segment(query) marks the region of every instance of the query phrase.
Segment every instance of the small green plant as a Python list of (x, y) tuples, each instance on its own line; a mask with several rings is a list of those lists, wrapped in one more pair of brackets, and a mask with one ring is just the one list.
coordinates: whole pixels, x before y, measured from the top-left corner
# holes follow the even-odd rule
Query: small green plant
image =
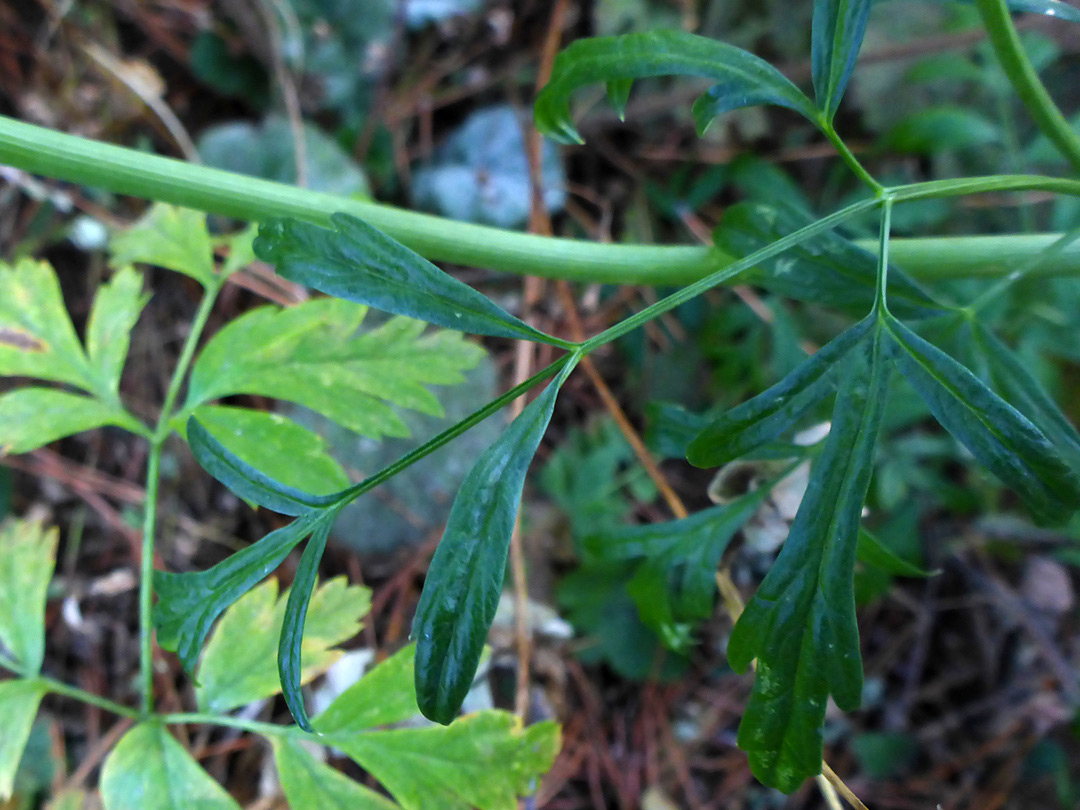
[[(184, 406), (177, 396), (223, 276), (183, 235), (158, 239), (147, 251), (119, 249), (126, 261), (146, 261), (187, 272), (208, 288), (156, 429), (135, 423), (115, 398), (116, 355), (96, 350), (92, 320), (85, 356), (68, 330), (10, 340), (0, 357), (24, 357), (5, 373), (27, 374), (26, 356), (42, 344), (63, 354), (44, 376), (85, 392), (12, 393), (4, 444), (22, 450), (70, 431), (109, 423), (139, 432), (151, 442), (141, 598), (144, 702), (136, 732), (163, 750), (173, 745), (152, 715), (151, 632), (193, 672), (216, 619), (245, 604), (246, 595), (296, 547), (308, 540), (282, 613), (277, 653), (279, 684), (298, 727), (268, 731), (279, 757), (301, 756), (292, 742), (315, 731), (377, 773), (405, 806), (429, 806), (363, 756), (322, 717), (308, 718), (302, 698), (304, 629), (319, 613), (312, 589), (330, 528), (340, 509), (546, 380), (551, 382), (474, 465), (452, 507), (413, 623), (416, 703), (424, 714), (450, 728), (426, 731), (433, 745), (453, 745), (473, 729), (499, 727), (500, 745), (521, 753), (511, 786), (457, 801), (501, 808), (550, 758), (554, 731), (516, 731), (504, 715), (453, 721), (476, 673), (502, 586), (510, 537), (525, 475), (553, 413), (560, 387), (583, 357), (722, 283), (755, 283), (853, 315), (854, 322), (772, 388), (699, 425), (684, 442), (690, 463), (711, 468), (759, 451), (786, 436), (821, 401), (834, 398), (831, 431), (819, 446), (799, 452), (813, 459), (809, 485), (781, 553), (734, 628), (727, 655), (738, 672), (757, 662), (756, 683), (737, 736), (759, 780), (789, 793), (822, 770), (822, 728), (829, 697), (845, 710), (860, 705), (863, 678), (852, 580), (857, 552), (882, 559), (860, 525), (882, 419), (896, 377), (913, 387), (938, 422), (1045, 522), (1063, 521), (1080, 509), (1080, 436), (1014, 355), (980, 322), (980, 308), (1072, 239), (1018, 236), (1011, 244), (1028, 259), (971, 303), (955, 304), (901, 271), (970, 266), (992, 258), (965, 239), (920, 255), (917, 243), (893, 244), (893, 211), (912, 203), (987, 192), (1039, 191), (1080, 197), (1080, 180), (1002, 174), (886, 187), (860, 163), (833, 125), (864, 36), (870, 0), (815, 0), (812, 36), (813, 100), (768, 63), (733, 46), (678, 31), (583, 39), (561, 53), (534, 110), (539, 130), (565, 143), (580, 142), (569, 108), (573, 92), (600, 82), (621, 113), (636, 79), (673, 75), (705, 78), (712, 85), (692, 106), (700, 132), (722, 113), (749, 105), (772, 104), (800, 113), (818, 129), (863, 186), (862, 197), (820, 220), (795, 207), (746, 203), (728, 212), (711, 248), (611, 246), (509, 233), (299, 190), (81, 140), (0, 118), (0, 158), (26, 170), (262, 222), (253, 250), (286, 278), (332, 296), (285, 313), (250, 313), (219, 334), (202, 352), (216, 359), (194, 364)], [(353, 486), (341, 487), (337, 471), (325, 469), (318, 482), (298, 479), (300, 457), (319, 456), (311, 442), (269, 458), (257, 447), (229, 444), (226, 410), (207, 413), (208, 400), (238, 392), (297, 398), (339, 420), (376, 418), (352, 429), (390, 433), (394, 427), (382, 400), (416, 407), (420, 383), (446, 381), (422, 375), (405, 391), (398, 366), (342, 381), (303, 376), (270, 382), (282, 356), (261, 356), (264, 341), (284, 335), (284, 356), (314, 357), (351, 370), (359, 308), (368, 306), (454, 331), (547, 343), (565, 351), (554, 363), (391, 465)], [(152, 572), (156, 490), (162, 445), (172, 429), (183, 430), (199, 463), (245, 500), (296, 519), (205, 572)], [(654, 609), (642, 618), (682, 645), (681, 625), (701, 617), (712, 603), (715, 563), (767, 487), (734, 502), (669, 524), (628, 529), (589, 540), (593, 552), (632, 564), (637, 591)], [(539, 332), (421, 257), (573, 279), (686, 286), (579, 344)], [(1080, 137), (1064, 121), (1024, 56), (1004, 0), (976, 0), (1002, 67), (1049, 141), (1080, 168)], [(112, 308), (120, 331), (137, 315), (138, 286), (120, 275), (107, 289), (125, 305)], [(321, 383), (367, 396), (362, 408), (343, 413), (310, 392)], [(854, 244), (842, 232), (867, 215), (876, 217), (877, 250)], [(1020, 1), (1011, 7), (1079, 21), (1077, 10), (1061, 3)], [(925, 336), (964, 335), (966, 367)], [(106, 798), (138, 770), (135, 763), (105, 769)], [(48, 686), (30, 668), (20, 686), (24, 707)], [(21, 434), (47, 403), (56, 412), (31, 440)], [(392, 346), (427, 339), (392, 320)], [(189, 214), (154, 214), (145, 229), (160, 234), (160, 223)], [(203, 713), (183, 719), (223, 722)]]

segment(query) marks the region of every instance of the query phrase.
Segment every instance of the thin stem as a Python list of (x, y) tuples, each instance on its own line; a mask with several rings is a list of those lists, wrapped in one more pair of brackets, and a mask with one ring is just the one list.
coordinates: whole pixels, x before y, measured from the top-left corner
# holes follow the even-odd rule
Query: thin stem
[(170, 427), (175, 407), (202, 334), (224, 281), (216, 280), (206, 290), (197, 310), (176, 367), (173, 372), (154, 433), (150, 440), (146, 477), (146, 495), (141, 547), (139, 590), (140, 660), (141, 705), (143, 717), (153, 712), (154, 691), (152, 626), (154, 554), (161, 461), (165, 443), (171, 432)]
[(832, 123), (823, 119), (819, 123), (820, 127), (843, 161), (856, 176), (874, 192), (875, 196), (881, 196), (885, 189), (881, 183), (877, 181), (861, 163), (835, 130)]
[(1006, 0), (975, 0), (996, 56), (1009, 81), (1039, 128), (1054, 144), (1075, 170), (1080, 171), (1080, 137), (1064, 117), (1050, 95), (1024, 50), (1017, 31), (1013, 24)]
[(752, 268), (760, 262), (770, 259), (818, 234), (828, 231), (859, 214), (878, 206), (881, 202), (875, 198), (858, 202), (785, 236), (718, 271), (660, 300), (586, 341), (582, 346), (582, 352), (587, 353), (632, 331), (647, 322), (691, 300), (706, 291)]
[(134, 709), (97, 695), (46, 676), (38, 676), (30, 679), (42, 683), (49, 692), (69, 697), (105, 710), (122, 717), (139, 720), (140, 712)]
[(890, 239), (891, 235), (891, 220), (893, 200), (888, 196), (883, 199), (880, 227), (877, 278), (877, 289), (874, 306), (881, 314), (888, 314), (887, 295)]
[(306, 732), (294, 725), (283, 725), (256, 721), (234, 716), (203, 713), (177, 713), (162, 715), (160, 721), (168, 725), (191, 724), (202, 724), (233, 728), (271, 737), (291, 736), (317, 740), (318, 735)]
[[(458, 222), (369, 202), (320, 193), (73, 136), (0, 116), (0, 163), (52, 178), (251, 221), (280, 217), (294, 217), (328, 226), (331, 214), (341, 211), (358, 216), (430, 259), (525, 274), (578, 281), (626, 284), (675, 285), (697, 281), (735, 260), (716, 247), (620, 245), (534, 235)], [(948, 251), (940, 252), (941, 240), (894, 240), (893, 259), (914, 277), (939, 278), (985, 275), (987, 267), (999, 268), (1001, 276), (1009, 272), (996, 261), (1002, 250), (1026, 256), (1038, 251), (1037, 240), (1053, 241), (1057, 235), (1045, 237), (959, 237), (947, 243)], [(1080, 252), (1068, 252), (1044, 269), (1047, 274), (1080, 275)], [(1080, 195), (1079, 186), (1034, 189), (1028, 177), (1028, 186), (1012, 190), (1046, 190)], [(969, 193), (1000, 190), (989, 182)], [(874, 240), (859, 244), (873, 250)]]

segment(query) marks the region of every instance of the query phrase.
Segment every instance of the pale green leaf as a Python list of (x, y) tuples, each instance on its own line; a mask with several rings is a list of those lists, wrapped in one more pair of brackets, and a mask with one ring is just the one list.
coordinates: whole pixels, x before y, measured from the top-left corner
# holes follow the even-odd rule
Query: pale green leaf
[(143, 433), (144, 427), (120, 408), (89, 397), (55, 389), (28, 387), (16, 389), (0, 396), (0, 455), (26, 453), (66, 436), (108, 425), (118, 426), (136, 433)]
[(275, 265), (278, 273), (288, 279), (336, 297), (453, 330), (475, 334), (530, 340), (565, 346), (564, 342), (546, 335), (506, 312), (487, 297), (445, 272), (410, 249), (356, 217), (341, 213), (332, 215), (333, 230), (298, 220), (271, 220), (262, 226), (254, 247), (258, 257)]
[(287, 486), (316, 495), (327, 495), (348, 488), (350, 481), (340, 464), (327, 453), (325, 440), (314, 432), (279, 414), (231, 406), (205, 405), (194, 410), (193, 417), (230, 452), (267, 476)]
[(54, 528), (46, 530), (40, 522), (33, 521), (11, 520), (0, 525), (0, 645), (25, 671), (36, 672), (40, 670), (44, 655), (46, 593), (53, 571), (59, 532)]
[(0, 263), (0, 375), (31, 377), (70, 384), (88, 391), (95, 390), (96, 376), (86, 357), (64, 305), (57, 276), (49, 264), (28, 260), (22, 260), (14, 265)]
[(12, 795), (15, 775), (32, 727), (41, 699), (47, 691), (43, 684), (33, 680), (16, 679), (0, 682), (0, 717), (3, 723), (3, 730), (0, 734), (0, 803), (6, 802)]
[(888, 379), (888, 339), (880, 326), (848, 356), (833, 414), (832, 428), (821, 455), (812, 468), (809, 484), (781, 553), (735, 625), (728, 646), (728, 658), (735, 671), (744, 671), (755, 657), (758, 663), (753, 692), (738, 731), (738, 745), (748, 752), (752, 772), (763, 783), (789, 793), (821, 771), (823, 746), (822, 730), (827, 700), (831, 693), (840, 709), (852, 710), (860, 703), (863, 676), (855, 611), (853, 572), (861, 512), (872, 469), (873, 453), (885, 403)]
[[(216, 713), (223, 713), (278, 693), (281, 689), (275, 659), (286, 603), (284, 593), (279, 599), (277, 578), (271, 578), (249, 591), (225, 611), (206, 644), (197, 675), (196, 699), (201, 710)], [(365, 588), (349, 585), (343, 576), (325, 582), (312, 596), (304, 632), (302, 682), (306, 683), (326, 670), (341, 654), (332, 647), (356, 635), (362, 627), (361, 618), (370, 609), (370, 592)]]
[(399, 806), (382, 796), (313, 757), (299, 741), (284, 737), (275, 737), (271, 739), (281, 786), (290, 805), (295, 810), (391, 810)]
[(142, 292), (143, 276), (130, 267), (124, 267), (117, 271), (110, 280), (99, 288), (95, 296), (86, 332), (86, 348), (90, 363), (97, 374), (104, 392), (116, 394), (128, 351), (131, 332), (150, 296)]
[(195, 760), (168, 732), (163, 725), (147, 722), (136, 726), (124, 735), (105, 761), (102, 771), (100, 789), (105, 810), (240, 810), (237, 802), (201, 768)]
[(252, 264), (256, 261), (253, 244), (258, 232), (258, 224), (254, 223), (243, 230), (224, 238), (221, 242), (227, 249), (227, 255), (222, 264), (220, 272), (222, 276), (226, 277)]
[(414, 729), (399, 729), (373, 733), (362, 731), (327, 734), (322, 740), (343, 751), (379, 780), (406, 810), (517, 810), (518, 798), (533, 793), (538, 785), (539, 777), (551, 767), (560, 744), (558, 726), (550, 721), (522, 728), (519, 718), (501, 711), (485, 711), (458, 719), (448, 727), (436, 726)]
[(563, 143), (582, 143), (582, 138), (571, 122), (570, 99), (575, 91), (593, 84), (606, 84), (619, 112), (629, 92), (629, 83), (640, 78), (679, 75), (706, 79), (714, 83), (694, 104), (693, 113), (699, 133), (703, 133), (715, 116), (749, 105), (770, 104), (788, 107), (815, 121), (817, 112), (808, 98), (775, 68), (757, 56), (726, 43), (679, 31), (657, 31), (616, 36), (582, 39), (573, 43), (556, 57), (551, 78), (535, 102), (535, 123), (541, 132)]
[(416, 664), (416, 692), (419, 707), (425, 716), (440, 723), (449, 723), (456, 715), (474, 679), (482, 651), (496, 611), (504, 579), (508, 549), (528, 467), (549, 424), (560, 385), (573, 368), (572, 362), (514, 421), (472, 467), (455, 498), (444, 533), (431, 562), (414, 620), (411, 637), (417, 641)]
[(204, 214), (193, 210), (157, 203), (133, 226), (116, 234), (110, 241), (111, 262), (114, 266), (141, 263), (164, 268), (187, 275), (208, 287), (216, 283), (212, 242), (208, 233)]
[(413, 675), (415, 656), (415, 644), (410, 644), (376, 666), (334, 700), (332, 704), (313, 720), (314, 729), (320, 733), (354, 732), (370, 728), (402, 722), (418, 714)]
[(441, 406), (428, 386), (459, 384), (463, 379), (461, 372), (475, 365), (484, 350), (451, 331), (426, 332), (424, 323), (396, 317), (376, 328), (356, 334), (367, 308), (349, 302), (328, 298), (309, 301), (285, 310), (272, 306), (258, 308), (232, 321), (209, 341), (195, 362), (185, 412), (212, 399), (238, 394), (253, 394), (289, 401), (309, 408), (358, 433), (375, 438), (385, 435), (408, 436), (408, 430), (394, 408), (405, 408), (441, 416)]

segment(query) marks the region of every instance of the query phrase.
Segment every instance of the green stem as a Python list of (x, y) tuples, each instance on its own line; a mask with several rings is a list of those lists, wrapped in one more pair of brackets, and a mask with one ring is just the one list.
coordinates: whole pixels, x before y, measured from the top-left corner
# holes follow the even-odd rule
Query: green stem
[(178, 713), (164, 715), (159, 718), (161, 722), (171, 725), (188, 724), (202, 724), (233, 728), (271, 737), (294, 736), (317, 740), (318, 735), (308, 733), (297, 727), (256, 721), (233, 716), (202, 713)]
[[(604, 283), (674, 285), (695, 282), (735, 260), (718, 249), (704, 246), (646, 246), (609, 244), (540, 236), (457, 222), (379, 204), (320, 193), (81, 138), (0, 116), (0, 162), (43, 176), (253, 221), (286, 215), (328, 226), (330, 214), (340, 211), (356, 215), (431, 259), (551, 278)], [(1060, 235), (1019, 237), (965, 237), (946, 242), (939, 240), (893, 240), (893, 260), (917, 278), (937, 278), (985, 275), (986, 267), (995, 267), (1002, 252), (1028, 257)], [(1080, 275), (1080, 247), (1044, 267), (1047, 275)], [(861, 244), (872, 251), (876, 239)]]
[(1071, 163), (1075, 170), (1080, 171), (1080, 137), (1060, 112), (1027, 56), (1011, 18), (1006, 0), (975, 0), (996, 56), (1011, 84), (1039, 128), (1055, 145), (1064, 157)]
[(832, 124), (822, 118), (819, 122), (820, 127), (843, 161), (856, 176), (874, 192), (875, 196), (881, 196), (885, 189), (867, 170), (861, 163), (835, 130)]
[(878, 311), (879, 315), (888, 314), (887, 295), (889, 260), (889, 254), (891, 235), (891, 220), (893, 201), (891, 197), (886, 197), (883, 202), (882, 207), (879, 238), (877, 277), (877, 288), (874, 307)]
[(148, 716), (153, 710), (154, 687), (153, 678), (153, 655), (152, 628), (154, 555), (161, 460), (165, 443), (169, 436), (174, 409), (207, 322), (224, 281), (216, 280), (206, 290), (197, 310), (176, 367), (173, 372), (154, 433), (150, 440), (146, 477), (146, 496), (141, 548), (139, 591), (140, 657), (141, 708), (143, 716)]
[(122, 717), (136, 719), (140, 718), (140, 712), (113, 701), (46, 676), (39, 676), (31, 679), (42, 683), (49, 692), (69, 697), (105, 710)]

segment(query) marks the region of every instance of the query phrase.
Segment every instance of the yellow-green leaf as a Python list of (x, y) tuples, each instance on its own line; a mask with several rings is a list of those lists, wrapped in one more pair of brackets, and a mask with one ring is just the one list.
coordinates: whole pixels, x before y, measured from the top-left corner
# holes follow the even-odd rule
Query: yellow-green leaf
[(0, 526), (0, 643), (25, 671), (38, 672), (43, 659), (45, 630), (44, 622), (47, 588), (53, 572), (58, 536), (56, 528), (46, 529), (37, 521), (10, 520)]
[(117, 271), (110, 280), (99, 288), (95, 296), (86, 332), (86, 348), (89, 360), (98, 376), (103, 391), (116, 394), (128, 351), (131, 332), (150, 296), (142, 292), (143, 276), (130, 267), (125, 267)]
[(296, 739), (276, 737), (271, 740), (281, 785), (287, 799), (294, 810), (392, 810), (399, 806), (384, 797), (316, 759)]
[(26, 744), (41, 700), (47, 689), (38, 681), (18, 679), (0, 682), (0, 718), (3, 718), (3, 730), (0, 734), (0, 803), (6, 802), (12, 795), (15, 775)]
[(120, 408), (89, 397), (50, 388), (29, 387), (16, 389), (0, 396), (0, 455), (25, 453), (69, 435), (108, 425), (119, 426), (136, 433), (143, 433), (143, 426)]
[(334, 700), (332, 704), (312, 721), (316, 732), (330, 734), (346, 731), (356, 731), (401, 722), (418, 714), (413, 675), (415, 656), (415, 644), (410, 644), (376, 666)]
[(216, 284), (212, 243), (207, 230), (205, 214), (199, 212), (158, 203), (153, 205), (145, 215), (131, 227), (115, 235), (110, 242), (111, 261), (114, 266), (141, 263), (164, 268), (187, 275), (207, 287)]

